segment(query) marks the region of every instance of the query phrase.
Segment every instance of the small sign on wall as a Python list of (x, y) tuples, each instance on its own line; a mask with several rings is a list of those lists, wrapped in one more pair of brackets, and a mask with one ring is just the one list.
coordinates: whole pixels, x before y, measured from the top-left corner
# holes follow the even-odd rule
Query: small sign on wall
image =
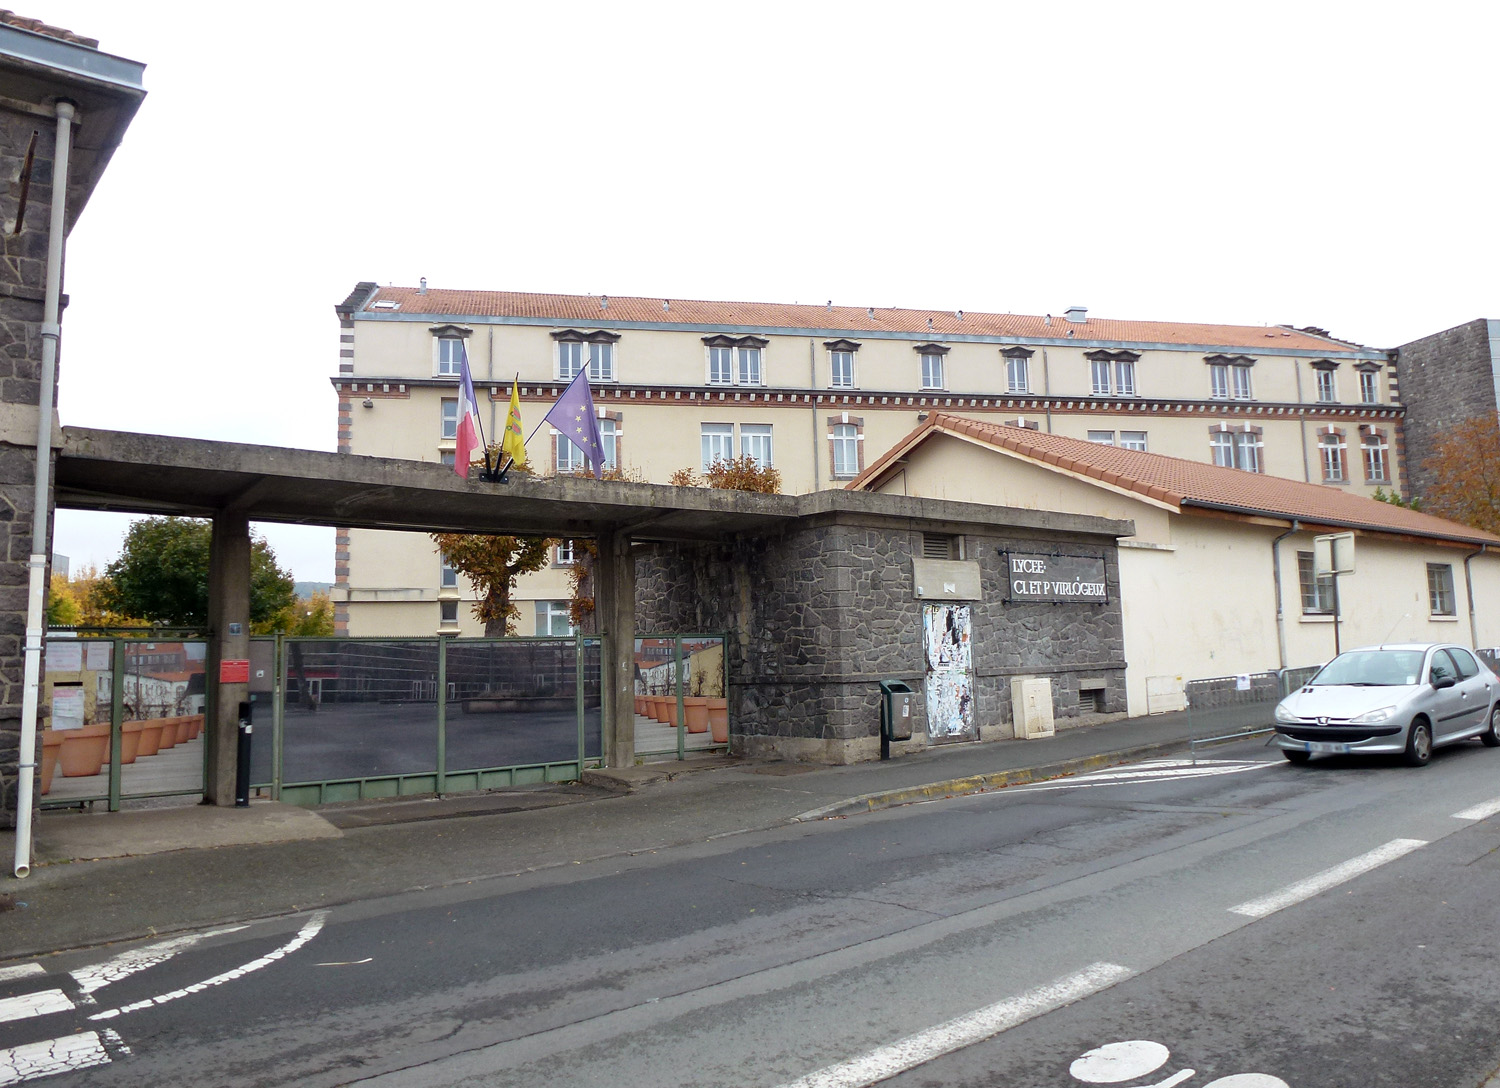
[(249, 659), (223, 659), (220, 666), (219, 682), (226, 684), (249, 683)]
[(1001, 552), (1006, 568), (1007, 599), (1011, 601), (1074, 601), (1106, 603), (1108, 599), (1104, 557)]

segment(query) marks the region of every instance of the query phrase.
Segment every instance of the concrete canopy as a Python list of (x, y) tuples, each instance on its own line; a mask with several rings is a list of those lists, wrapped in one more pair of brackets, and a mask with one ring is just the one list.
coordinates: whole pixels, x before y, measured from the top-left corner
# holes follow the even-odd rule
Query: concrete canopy
[(56, 502), (62, 508), (203, 517), (230, 510), (251, 520), (430, 532), (447, 531), (568, 537), (618, 533), (636, 540), (714, 540), (774, 532), (800, 518), (860, 513), (972, 524), (993, 524), (1112, 537), (1132, 534), (1132, 523), (1088, 516), (840, 490), (790, 496), (595, 480), (591, 478), (513, 476), (506, 485), (459, 478), (448, 466), (415, 461), (82, 428), (65, 427), (57, 461)]

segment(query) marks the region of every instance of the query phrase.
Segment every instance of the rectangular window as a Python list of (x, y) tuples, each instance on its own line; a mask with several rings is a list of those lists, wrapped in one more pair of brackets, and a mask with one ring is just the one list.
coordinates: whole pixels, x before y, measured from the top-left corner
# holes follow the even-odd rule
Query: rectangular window
[(561, 566), (572, 565), (576, 562), (574, 540), (564, 540), (555, 546), (554, 559), (554, 564)]
[(768, 425), (760, 425), (740, 424), (740, 446), (741, 456), (753, 459), (758, 467), (763, 468), (774, 467), (772, 444), (772, 427)]
[(561, 475), (566, 475), (587, 470), (587, 463), (582, 450), (559, 432), (556, 436), (556, 474)]
[(1116, 365), (1116, 394), (1122, 396), (1134, 396), (1136, 391), (1135, 386), (1135, 362), (1131, 360), (1117, 360)]
[(733, 349), (728, 347), (709, 347), (709, 384), (726, 385), (733, 384), (734, 373), (733, 364)]
[(1360, 371), (1359, 377), (1361, 402), (1365, 404), (1379, 403), (1378, 373), (1373, 370)]
[(744, 385), (762, 385), (761, 367), (762, 361), (760, 347), (741, 347), (736, 350), (739, 366), (739, 384)]
[(455, 440), (457, 434), (459, 415), (458, 407), (460, 402), (455, 398), (441, 398), (441, 438), (445, 440)]
[(852, 388), (854, 384), (854, 353), (850, 351), (830, 351), (831, 386), (835, 388)]
[(458, 585), (458, 573), (456, 569), (444, 562), (441, 567), (440, 582), (440, 587), (444, 589), (456, 589)]
[(459, 622), (458, 615), (459, 600), (439, 600), (440, 610), (440, 624), (444, 627), (457, 627)]
[(921, 359), (921, 373), (922, 389), (944, 389), (943, 355), (939, 354), (922, 354)]
[(858, 427), (852, 424), (835, 424), (832, 431), (833, 476), (840, 478), (852, 478), (857, 475), (859, 470), (858, 451)]
[(1319, 402), (1332, 403), (1337, 401), (1336, 382), (1336, 376), (1334, 371), (1327, 369), (1321, 369), (1316, 372), (1317, 390), (1317, 398)]
[(1319, 444), (1324, 482), (1343, 482), (1345, 478), (1344, 455), (1346, 446), (1336, 434), (1321, 437)]
[(1111, 372), (1109, 360), (1096, 359), (1091, 361), (1092, 387), (1092, 395), (1108, 395), (1111, 391)]
[(702, 468), (706, 472), (715, 462), (732, 460), (733, 456), (733, 426), (729, 424), (701, 424)]
[(1234, 436), (1226, 432), (1212, 432), (1211, 437), (1211, 447), (1214, 464), (1221, 467), (1235, 468), (1233, 438)]
[(1249, 472), (1261, 472), (1260, 455), (1261, 443), (1258, 435), (1251, 433), (1241, 433), (1233, 436), (1235, 439), (1236, 467)]
[(1115, 436), (1113, 431), (1089, 430), (1087, 433), (1087, 441), (1095, 443), (1109, 445), (1114, 445), (1114, 440)]
[(1121, 431), (1119, 443), (1121, 448), (1143, 451), (1147, 451), (1147, 431)]
[(605, 418), (597, 420), (604, 451), (606, 470), (618, 470), (618, 449), (619, 425), (617, 421)]
[(1362, 450), (1366, 482), (1379, 483), (1389, 482), (1387, 467), (1387, 446), (1383, 439), (1378, 436), (1367, 436), (1362, 443)]
[(1315, 576), (1314, 554), (1310, 552), (1298, 552), (1297, 556), (1302, 602), (1302, 612), (1308, 615), (1333, 613), (1333, 595), (1334, 591), (1332, 575)]
[(444, 465), (452, 467), (455, 463), (456, 457), (455, 451), (451, 450), (447, 450), (439, 452), (439, 462)]
[(558, 345), (559, 359), (559, 380), (570, 381), (578, 375), (584, 364), (585, 355), (584, 351), (585, 347), (584, 343), (573, 341), (560, 341)]
[(1452, 567), (1447, 564), (1426, 564), (1431, 615), (1436, 616), (1456, 616)]
[(535, 601), (536, 632), (537, 636), (566, 636), (574, 633), (569, 614), (569, 601)]
[(1007, 362), (1008, 392), (1014, 394), (1019, 393), (1023, 394), (1029, 392), (1028, 367), (1028, 359), (1023, 356), (1009, 356)]
[(1210, 368), (1211, 386), (1211, 397), (1217, 399), (1227, 399), (1229, 395), (1229, 366), (1222, 364), (1211, 364)]
[(589, 351), (589, 381), (594, 382), (614, 382), (614, 343), (593, 343), (588, 345)]
[(1251, 399), (1252, 395), (1251, 386), (1251, 369), (1247, 366), (1231, 366), (1233, 382), (1233, 399)]
[(441, 376), (456, 376), (460, 374), (463, 355), (463, 339), (444, 337), (438, 339), (438, 368), (437, 373)]

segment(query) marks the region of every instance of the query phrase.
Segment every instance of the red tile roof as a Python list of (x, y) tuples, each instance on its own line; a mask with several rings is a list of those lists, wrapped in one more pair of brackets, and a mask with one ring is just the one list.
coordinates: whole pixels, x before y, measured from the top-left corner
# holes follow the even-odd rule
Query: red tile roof
[[(543, 319), (562, 325), (607, 326), (613, 323), (658, 323), (697, 326), (833, 330), (855, 333), (883, 331), (935, 337), (962, 335), (1136, 343), (1164, 343), (1233, 348), (1251, 352), (1274, 347), (1314, 355), (1363, 350), (1359, 345), (1280, 326), (1243, 326), (1092, 318), (1075, 324), (1062, 315), (1036, 316), (912, 309), (714, 301), (534, 293), (381, 287), (366, 299), (361, 311), (456, 317), (510, 317)], [(396, 307), (376, 308), (379, 301), (398, 303)]]
[(1435, 516), (1348, 493), (1340, 488), (1297, 481), (994, 423), (935, 413), (846, 486), (855, 491), (869, 487), (889, 466), (935, 434), (961, 435), (1033, 462), (1092, 479), (1177, 507), (1179, 511), (1190, 512), (1193, 507), (1216, 509), (1247, 516), (1262, 516), (1284, 521), (1297, 520), (1305, 524), (1429, 538), (1468, 544), (1500, 544), (1498, 536)]
[(0, 9), (0, 23), (87, 47), (97, 49), (99, 44), (97, 40), (73, 32), (69, 30), (44, 23), (39, 19), (19, 15), (8, 9)]

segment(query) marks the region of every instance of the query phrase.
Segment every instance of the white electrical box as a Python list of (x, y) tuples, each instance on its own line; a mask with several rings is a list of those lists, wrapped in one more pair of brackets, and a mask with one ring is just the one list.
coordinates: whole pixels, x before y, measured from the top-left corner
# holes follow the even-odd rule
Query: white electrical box
[(1053, 736), (1055, 731), (1051, 680), (1047, 678), (1029, 677), (1013, 677), (1011, 681), (1015, 734), (1018, 739), (1034, 739)]

